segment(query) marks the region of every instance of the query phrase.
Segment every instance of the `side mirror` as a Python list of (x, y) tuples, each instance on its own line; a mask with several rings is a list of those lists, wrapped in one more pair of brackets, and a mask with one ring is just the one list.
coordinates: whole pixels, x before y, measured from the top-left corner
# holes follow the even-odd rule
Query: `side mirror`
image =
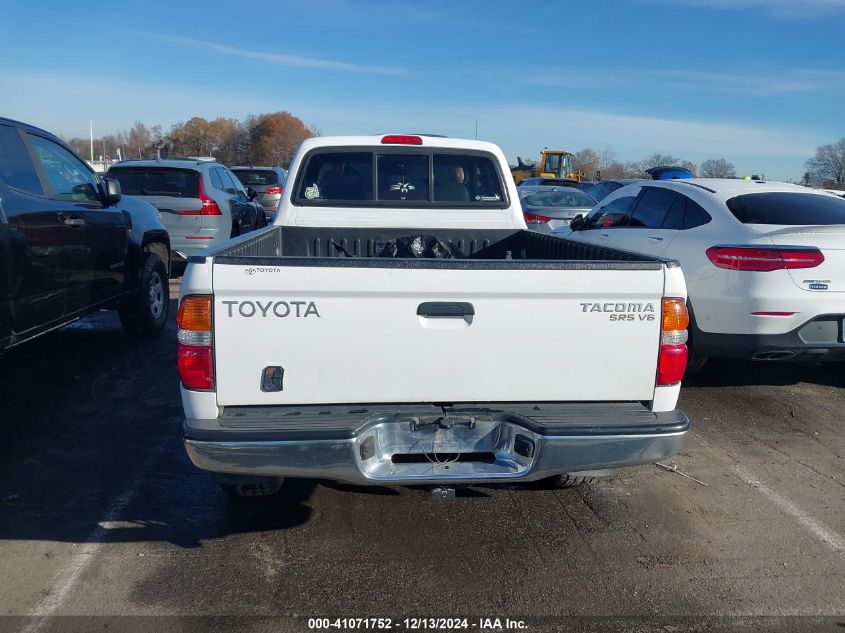
[(584, 229), (586, 224), (585, 217), (583, 214), (579, 214), (573, 218), (570, 223), (570, 229), (573, 231), (579, 231)]
[(120, 202), (122, 196), (120, 183), (116, 180), (108, 178), (104, 178), (102, 181), (103, 197), (105, 206), (112, 206)]
[(246, 190), (247, 196), (250, 201), (252, 201), (258, 196), (258, 192), (252, 188), (247, 186)]

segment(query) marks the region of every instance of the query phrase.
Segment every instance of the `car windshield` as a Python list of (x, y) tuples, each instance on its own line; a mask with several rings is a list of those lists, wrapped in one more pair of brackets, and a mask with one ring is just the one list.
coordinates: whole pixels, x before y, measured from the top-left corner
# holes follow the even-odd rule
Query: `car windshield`
[(107, 175), (120, 183), (122, 193), (126, 195), (157, 196), (167, 196), (187, 198), (195, 198), (199, 196), (198, 172), (186, 169), (150, 167), (119, 167), (110, 169)]
[(535, 207), (553, 207), (572, 208), (579, 207), (581, 208), (594, 206), (595, 201), (583, 192), (573, 189), (559, 190), (561, 189), (551, 189), (549, 190), (542, 190), (526, 191), (521, 193), (521, 198), (523, 205)]
[(254, 186), (275, 185), (279, 184), (278, 174), (274, 171), (270, 170), (259, 170), (253, 169), (251, 170), (233, 170), (234, 173), (245, 186)]
[(845, 225), (845, 200), (833, 196), (799, 192), (759, 192), (761, 193), (745, 194), (729, 199), (726, 204), (735, 217), (744, 224), (799, 225)]

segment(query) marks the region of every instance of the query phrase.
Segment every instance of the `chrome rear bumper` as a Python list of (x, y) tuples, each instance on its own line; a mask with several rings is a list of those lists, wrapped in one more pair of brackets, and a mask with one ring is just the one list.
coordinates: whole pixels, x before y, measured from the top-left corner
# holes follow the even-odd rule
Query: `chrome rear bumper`
[(663, 460), (679, 451), (688, 431), (689, 421), (682, 411), (655, 414), (634, 403), (589, 404), (566, 405), (464, 405), (447, 409), (422, 405), (363, 407), (340, 413), (331, 411), (291, 411), (289, 407), (243, 408), (214, 421), (186, 420), (183, 426), (184, 443), (192, 462), (203, 470), (220, 473), (280, 477), (324, 478), (362, 484), (447, 484), (537, 480), (559, 474), (612, 469)]

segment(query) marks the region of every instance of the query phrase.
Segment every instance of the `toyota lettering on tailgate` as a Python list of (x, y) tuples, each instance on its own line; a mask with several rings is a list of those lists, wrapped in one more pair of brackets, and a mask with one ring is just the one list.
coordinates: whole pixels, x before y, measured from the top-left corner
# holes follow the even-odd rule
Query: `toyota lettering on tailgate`
[(260, 317), (264, 318), (273, 317), (284, 318), (288, 317), (305, 318), (312, 316), (321, 317), (314, 301), (268, 301), (264, 302), (256, 300), (254, 301), (225, 301), (221, 302), (227, 307), (228, 318), (232, 318), (238, 315), (245, 318)]

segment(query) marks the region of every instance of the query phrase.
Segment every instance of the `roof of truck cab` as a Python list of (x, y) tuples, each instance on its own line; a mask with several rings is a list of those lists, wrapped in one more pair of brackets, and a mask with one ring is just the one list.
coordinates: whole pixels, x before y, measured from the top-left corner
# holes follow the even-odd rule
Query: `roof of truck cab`
[(355, 147), (368, 146), (389, 148), (390, 147), (424, 148), (429, 147), (450, 149), (473, 150), (478, 150), (500, 154), (500, 148), (495, 144), (479, 140), (411, 134), (404, 134), (396, 133), (397, 135), (410, 136), (418, 136), (422, 141), (422, 145), (382, 144), (382, 138), (395, 135), (388, 134), (353, 136), (323, 136), (309, 138), (302, 142), (301, 151), (308, 151), (325, 147)]

